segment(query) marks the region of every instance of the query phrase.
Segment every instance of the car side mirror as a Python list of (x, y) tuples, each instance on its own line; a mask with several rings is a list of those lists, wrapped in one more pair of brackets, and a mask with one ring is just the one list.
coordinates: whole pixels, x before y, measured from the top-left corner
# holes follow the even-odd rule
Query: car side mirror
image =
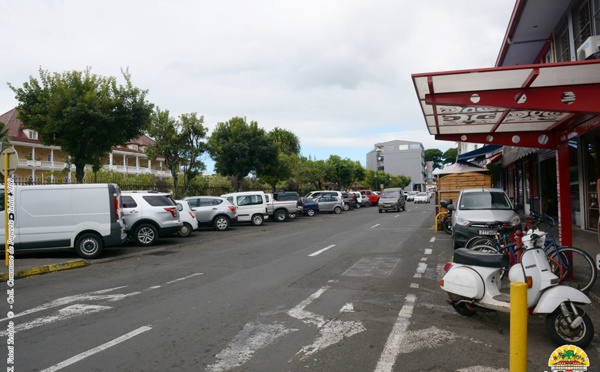
[(520, 213), (524, 213), (524, 206), (521, 204), (516, 204), (514, 208), (514, 210)]
[(446, 208), (450, 211), (452, 211), (456, 210), (455, 205), (453, 204), (449, 204)]

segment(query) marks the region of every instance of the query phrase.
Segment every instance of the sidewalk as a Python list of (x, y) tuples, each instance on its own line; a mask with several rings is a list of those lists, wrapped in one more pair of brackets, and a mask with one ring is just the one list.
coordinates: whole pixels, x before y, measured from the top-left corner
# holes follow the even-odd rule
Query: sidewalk
[[(596, 255), (600, 254), (600, 244), (597, 232), (588, 231), (577, 228), (572, 228), (572, 246), (583, 249), (585, 251), (593, 258), (597, 265), (597, 260)], [(596, 282), (587, 295), (600, 305), (600, 284), (598, 278)], [(553, 233), (554, 237), (558, 240), (558, 233)]]

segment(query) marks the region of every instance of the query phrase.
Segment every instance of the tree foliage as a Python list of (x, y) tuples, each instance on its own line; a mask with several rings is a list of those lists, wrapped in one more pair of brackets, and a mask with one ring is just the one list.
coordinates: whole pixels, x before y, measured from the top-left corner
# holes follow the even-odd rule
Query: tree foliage
[(442, 165), (444, 157), (442, 151), (438, 149), (426, 149), (424, 152), (425, 161), (432, 161), (433, 167), (433, 169), (440, 168), (442, 167)]
[(174, 198), (179, 199), (179, 182), (178, 173), (183, 165), (183, 178), (184, 188), (182, 197), (185, 197), (189, 189), (191, 180), (204, 170), (205, 166), (200, 157), (206, 149), (204, 141), (207, 131), (203, 124), (204, 120), (203, 116), (198, 117), (196, 113), (184, 114), (180, 115), (178, 119), (171, 117), (168, 110), (161, 111), (158, 107), (153, 114), (151, 124), (148, 130), (148, 134), (155, 142), (147, 147), (146, 154), (151, 160), (155, 160), (160, 156), (164, 157), (166, 167), (170, 170), (174, 184)]
[(128, 71), (122, 71), (126, 84), (117, 86), (116, 77), (104, 77), (92, 74), (90, 67), (83, 71), (69, 71), (62, 73), (50, 73), (39, 68), (40, 80), (33, 77), (20, 88), (9, 85), (16, 95), (19, 112), (18, 117), (25, 126), (38, 132), (40, 142), (45, 145), (59, 146), (70, 156), (70, 163), (76, 165), (76, 178), (79, 183), (83, 181), (85, 165), (91, 165), (96, 170), (101, 167), (102, 159), (107, 157), (113, 146), (121, 146), (143, 134), (150, 121), (153, 105), (146, 101), (146, 91), (133, 87)]
[(278, 151), (273, 141), (269, 139), (264, 129), (258, 127), (258, 123), (254, 121), (247, 123), (245, 118), (235, 117), (226, 122), (218, 123), (215, 129), (211, 135), (208, 142), (210, 155), (215, 162), (215, 168), (218, 173), (222, 175), (231, 175), (235, 176), (238, 182), (240, 191), (243, 187), (243, 178), (252, 172), (256, 174), (263, 174), (268, 166), (276, 164), (278, 157)]
[(456, 148), (450, 148), (443, 153), (443, 160), (444, 164), (452, 164), (456, 162), (457, 160), (458, 153), (458, 149)]
[(276, 161), (272, 164), (267, 164), (259, 175), (261, 182), (264, 182), (271, 186), (272, 191), (275, 192), (277, 188), (277, 184), (282, 181), (292, 179), (298, 169), (300, 147), (300, 143), (298, 137), (293, 132), (276, 127), (266, 135), (277, 148), (278, 153)]

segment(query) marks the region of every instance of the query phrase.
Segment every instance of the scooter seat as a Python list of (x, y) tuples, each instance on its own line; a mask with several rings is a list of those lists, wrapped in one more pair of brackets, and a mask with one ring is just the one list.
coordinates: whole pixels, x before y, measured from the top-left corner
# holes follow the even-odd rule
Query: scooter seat
[(486, 267), (498, 268), (509, 267), (509, 258), (508, 254), (495, 253), (475, 251), (465, 248), (457, 248), (454, 253), (454, 262), (457, 263), (466, 265)]

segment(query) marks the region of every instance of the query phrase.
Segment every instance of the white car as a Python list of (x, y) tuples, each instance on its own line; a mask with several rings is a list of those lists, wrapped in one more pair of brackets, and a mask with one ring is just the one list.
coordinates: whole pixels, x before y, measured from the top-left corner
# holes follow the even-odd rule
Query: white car
[(418, 192), (414, 197), (414, 203), (429, 203), (430, 201), (430, 199), (428, 193), (424, 192)]
[(178, 233), (179, 236), (186, 237), (191, 236), (192, 232), (198, 229), (198, 221), (195, 214), (190, 205), (188, 201), (184, 200), (176, 200), (177, 208), (179, 212), (179, 217), (182, 224)]

